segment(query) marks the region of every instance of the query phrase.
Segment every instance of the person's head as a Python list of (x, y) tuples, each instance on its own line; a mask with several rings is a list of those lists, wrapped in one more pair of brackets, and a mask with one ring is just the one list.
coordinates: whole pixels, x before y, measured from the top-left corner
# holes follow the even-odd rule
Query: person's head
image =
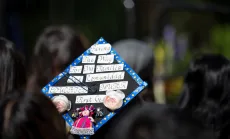
[(36, 83), (40, 84), (39, 85), (39, 89), (45, 85), (57, 75), (61, 72), (70, 64), (74, 61), (74, 59), (81, 55), (86, 49), (85, 49), (81, 40), (80, 34), (78, 34), (71, 28), (67, 26), (63, 25), (64, 26), (51, 26), (45, 29), (38, 39), (34, 49), (34, 54), (31, 65), (32, 70), (30, 78), (35, 76)]
[(179, 107), (183, 109), (189, 109), (193, 111), (195, 117), (202, 120), (203, 123), (214, 128), (216, 130), (220, 130), (224, 128), (229, 124), (230, 120), (230, 91), (230, 63), (228, 59), (223, 56), (219, 55), (214, 55), (208, 54), (210, 55), (204, 55), (198, 58), (191, 62), (188, 72), (184, 80), (184, 89), (182, 93), (182, 96), (179, 101)]
[(153, 75), (154, 63), (154, 57), (152, 48), (146, 43), (145, 42), (134, 39), (124, 39), (126, 40), (121, 40), (113, 44), (114, 49), (115, 49), (125, 62), (139, 75), (141, 79), (148, 83), (147, 89), (143, 91), (142, 92), (138, 97), (142, 100), (149, 101), (154, 101), (153, 90), (153, 81), (154, 73)]
[(65, 123), (53, 104), (51, 100), (41, 93), (35, 93), (17, 92), (13, 92), (5, 97), (0, 104), (0, 129), (1, 135), (0, 133), (1, 138), (12, 139), (66, 139), (66, 134)]
[(1, 99), (9, 92), (10, 92), (15, 89), (20, 89), (24, 87), (25, 87), (26, 81), (26, 73), (24, 61), (23, 56), (21, 55), (15, 50), (14, 45), (13, 43), (8, 40), (4, 38), (0, 37), (0, 99)]
[[(126, 39), (128, 40), (122, 40), (113, 44), (112, 46), (121, 57), (140, 77), (141, 78), (148, 83), (148, 85), (147, 89), (142, 91), (138, 96), (132, 99), (126, 106), (121, 109), (119, 109), (119, 112), (110, 120), (95, 133), (96, 134), (91, 137), (93, 139), (101, 138), (101, 139), (105, 137), (105, 133), (106, 135), (110, 129), (117, 125), (117, 123), (125, 117), (126, 117), (128, 113), (133, 107), (142, 105), (142, 103), (146, 101), (150, 101), (152, 102), (154, 101), (153, 92), (153, 71), (154, 63), (153, 52), (149, 46), (145, 43), (141, 41), (130, 39)], [(113, 112), (113, 109), (117, 109), (121, 105), (120, 101), (118, 101), (112, 97), (107, 95), (104, 100), (104, 103), (106, 107), (112, 110)], [(110, 106), (108, 107), (108, 103)]]
[(110, 139), (117, 139), (115, 138), (124, 139), (210, 139), (214, 138), (211, 130), (205, 128), (201, 124), (191, 117), (189, 113), (182, 112), (175, 107), (170, 107), (165, 105), (150, 103), (146, 103), (140, 107), (134, 107), (124, 118), (119, 121), (115, 127), (113, 127), (107, 137)]

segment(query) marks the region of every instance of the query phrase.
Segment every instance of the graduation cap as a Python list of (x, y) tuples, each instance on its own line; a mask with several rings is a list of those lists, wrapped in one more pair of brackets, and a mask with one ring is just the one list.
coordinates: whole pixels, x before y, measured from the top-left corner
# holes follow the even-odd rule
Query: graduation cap
[(59, 112), (61, 113), (66, 122), (71, 128), (70, 133), (79, 135), (80, 137), (85, 139), (96, 133), (98, 129), (111, 119), (136, 96), (147, 86), (147, 83), (142, 80), (135, 72), (119, 55), (112, 47), (111, 45), (101, 38), (99, 40), (81, 55), (72, 62), (69, 66), (42, 89), (42, 92), (50, 98), (54, 103)]

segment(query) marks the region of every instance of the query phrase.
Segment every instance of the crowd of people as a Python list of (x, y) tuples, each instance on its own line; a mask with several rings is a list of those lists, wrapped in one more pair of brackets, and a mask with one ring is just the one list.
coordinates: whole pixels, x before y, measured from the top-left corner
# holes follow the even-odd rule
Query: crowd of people
[[(187, 139), (228, 139), (230, 134), (228, 131), (230, 124), (230, 61), (222, 55), (212, 54), (205, 54), (195, 58), (191, 62), (184, 80), (184, 86), (181, 95), (178, 99), (178, 103), (173, 105), (159, 104), (155, 104), (152, 92), (153, 88), (153, 73), (154, 63), (152, 51), (148, 46), (132, 39), (114, 44), (115, 48), (124, 59), (140, 76), (143, 80), (147, 81), (149, 85), (147, 89), (134, 99), (111, 120), (96, 132), (91, 138), (104, 139)], [(57, 75), (63, 71), (72, 61), (86, 50), (82, 39), (76, 31), (69, 27), (64, 26), (52, 26), (45, 29), (36, 42), (32, 59), (30, 61), (30, 66), (26, 66), (24, 57), (14, 47), (14, 43), (4, 38), (0, 38), (0, 112), (0, 138), (7, 139), (56, 139), (79, 138), (79, 136), (73, 136), (66, 129), (66, 125), (64, 120), (55, 107), (51, 100), (41, 93), (42, 88)]]

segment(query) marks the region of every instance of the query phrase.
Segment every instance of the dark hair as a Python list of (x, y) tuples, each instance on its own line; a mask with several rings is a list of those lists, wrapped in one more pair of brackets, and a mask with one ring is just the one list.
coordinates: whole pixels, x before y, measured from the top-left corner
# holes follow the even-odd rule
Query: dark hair
[(13, 43), (8, 40), (4, 38), (0, 38), (0, 96), (1, 100), (8, 92), (10, 92), (15, 89), (19, 89), (24, 87), (26, 83), (26, 73), (24, 60), (22, 55), (19, 54), (14, 48), (14, 47)]
[(107, 138), (112, 139), (117, 139), (115, 138), (124, 139), (196, 139), (211, 139), (213, 135), (211, 130), (208, 129), (191, 117), (189, 113), (181, 112), (178, 108), (160, 104), (146, 103), (140, 107), (136, 107), (131, 110), (127, 116), (120, 120), (116, 126), (115, 126)]
[[(198, 58), (191, 62), (187, 75), (185, 77), (184, 85), (184, 89), (181, 97), (179, 101), (179, 107), (183, 109), (192, 110), (194, 114), (192, 115), (198, 119), (201, 119), (201, 122), (206, 125), (213, 128), (217, 132), (225, 130), (230, 124), (230, 100), (230, 64), (228, 59), (221, 55), (207, 54), (209, 55), (204, 55)], [(219, 133), (222, 134), (224, 133)]]
[(34, 56), (31, 63), (31, 68), (32, 70), (29, 79), (30, 79), (28, 87), (32, 87), (31, 83), (32, 84), (38, 84), (38, 89), (40, 89), (56, 76), (60, 72), (64, 70), (70, 63), (74, 61), (74, 59), (82, 54), (85, 50), (85, 49), (80, 38), (80, 35), (76, 33), (73, 29), (67, 26), (63, 25), (64, 26), (51, 26), (45, 29), (44, 31), (38, 39), (36, 45), (35, 44)]
[(136, 97), (132, 99), (133, 100), (129, 102), (126, 106), (119, 110), (115, 116), (105, 124), (98, 130), (97, 131), (92, 137), (89, 138), (92, 139), (96, 139), (100, 138), (101, 139), (105, 139), (106, 135), (107, 136), (111, 134), (109, 132), (114, 129), (115, 125), (116, 127), (118, 123), (125, 117), (127, 117), (127, 115), (134, 107), (138, 107), (145, 103), (146, 102), (140, 102), (140, 99), (137, 97)]
[(66, 137), (65, 123), (53, 104), (50, 99), (45, 96), (41, 93), (34, 93), (18, 92), (14, 92), (6, 96), (2, 101), (0, 107), (0, 129), (1, 135), (0, 133), (1, 138), (12, 139), (65, 139)]

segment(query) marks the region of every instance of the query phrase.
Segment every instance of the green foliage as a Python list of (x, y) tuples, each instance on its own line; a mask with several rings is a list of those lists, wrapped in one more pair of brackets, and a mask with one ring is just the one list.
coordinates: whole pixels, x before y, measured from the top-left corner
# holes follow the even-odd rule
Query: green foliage
[(182, 60), (178, 61), (174, 61), (174, 65), (173, 72), (174, 76), (176, 74), (183, 73), (187, 70), (189, 63), (193, 56), (191, 52), (192, 51), (187, 51), (185, 56)]
[(230, 45), (229, 47), (230, 43), (230, 26), (228, 25), (219, 25), (215, 27), (214, 27), (211, 32), (210, 39), (211, 48), (213, 49), (213, 52), (221, 54), (229, 58), (230, 58)]

